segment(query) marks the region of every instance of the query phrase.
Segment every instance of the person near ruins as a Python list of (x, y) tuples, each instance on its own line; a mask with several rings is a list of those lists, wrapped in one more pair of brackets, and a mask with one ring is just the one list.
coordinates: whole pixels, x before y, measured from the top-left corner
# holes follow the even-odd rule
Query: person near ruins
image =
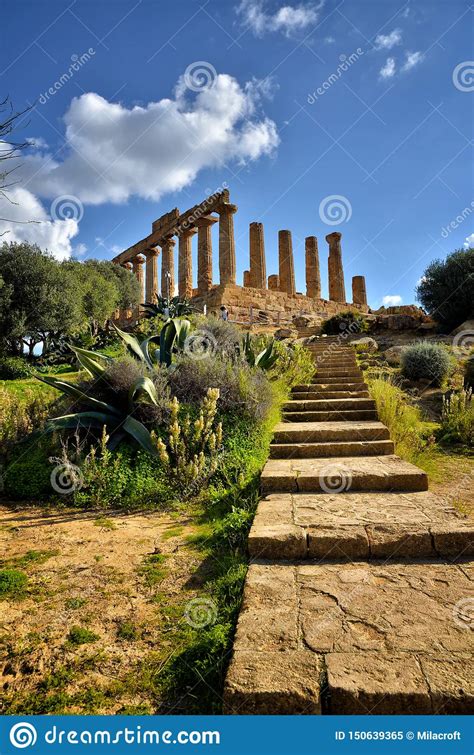
[(229, 314), (227, 309), (223, 304), (220, 308), (220, 319), (225, 320), (223, 321), (228, 321), (229, 317)]

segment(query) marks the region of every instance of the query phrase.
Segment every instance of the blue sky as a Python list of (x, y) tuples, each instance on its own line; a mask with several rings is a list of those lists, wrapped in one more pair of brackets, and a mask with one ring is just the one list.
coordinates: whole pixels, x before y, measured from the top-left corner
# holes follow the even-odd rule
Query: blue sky
[(59, 256), (110, 257), (150, 233), (152, 221), (176, 205), (183, 211), (226, 184), (239, 210), (235, 217), (238, 282), (248, 265), (248, 223), (264, 222), (268, 274), (277, 272), (277, 233), (280, 228), (292, 229), (298, 290), (304, 291), (304, 236), (318, 236), (324, 295), (327, 291), (327, 233), (341, 231), (348, 293), (352, 274), (366, 275), (369, 303), (377, 308), (388, 295), (412, 304), (415, 286), (429, 261), (462, 246), (474, 230), (472, 166), (473, 10), (462, 0), (404, 2), (387, 0), (306, 2), (275, 0), (207, 0), (32, 2), (3, 3), (0, 95), (10, 95), (16, 110), (35, 104), (18, 138), (31, 138), (31, 148), (23, 155), (10, 196), (0, 207), (2, 238), (35, 240)]

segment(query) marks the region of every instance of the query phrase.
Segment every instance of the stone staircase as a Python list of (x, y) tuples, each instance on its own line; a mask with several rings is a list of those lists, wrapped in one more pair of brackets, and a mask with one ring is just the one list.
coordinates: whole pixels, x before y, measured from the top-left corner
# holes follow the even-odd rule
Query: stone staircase
[(380, 421), (351, 347), (338, 344), (338, 339), (324, 338), (310, 345), (317, 369), (311, 384), (296, 386), (284, 410), (283, 421), (276, 426), (269, 458), (261, 476), (262, 496), (249, 538), (250, 564), (224, 695), (225, 713), (322, 714), (474, 713), (474, 526), (448, 503), (429, 492), (426, 473), (396, 455), (387, 429)]

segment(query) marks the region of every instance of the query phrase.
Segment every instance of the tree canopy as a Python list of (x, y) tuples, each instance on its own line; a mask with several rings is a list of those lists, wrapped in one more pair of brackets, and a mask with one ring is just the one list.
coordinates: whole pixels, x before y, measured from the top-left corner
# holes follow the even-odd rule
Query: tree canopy
[(453, 252), (444, 260), (434, 260), (427, 268), (416, 290), (416, 296), (428, 313), (448, 331), (455, 328), (474, 315), (474, 248), (458, 249)]
[(131, 308), (140, 302), (140, 289), (135, 277), (131, 272), (110, 262), (94, 260), (84, 263), (74, 260), (59, 262), (49, 253), (41, 250), (38, 246), (27, 243), (3, 243), (0, 247), (0, 331), (3, 351), (19, 355), (26, 344), (31, 355), (36, 344), (44, 342), (44, 352), (48, 352), (50, 342), (64, 336), (69, 336), (89, 332), (93, 335), (111, 318), (117, 308)]

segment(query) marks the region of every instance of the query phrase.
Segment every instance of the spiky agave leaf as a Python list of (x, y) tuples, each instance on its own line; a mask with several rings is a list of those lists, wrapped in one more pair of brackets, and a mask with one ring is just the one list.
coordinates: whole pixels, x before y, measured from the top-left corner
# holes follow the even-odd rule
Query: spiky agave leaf
[(65, 381), (61, 381), (47, 376), (43, 377), (39, 376), (35, 376), (38, 380), (55, 388), (63, 393), (68, 395), (90, 405), (98, 411), (104, 411), (114, 413), (119, 417), (119, 412), (116, 411), (112, 405), (89, 396), (80, 389), (73, 385)]
[(91, 377), (101, 378), (106, 371), (107, 367), (111, 360), (107, 357), (99, 353), (91, 351), (70, 345), (69, 346), (76, 356), (82, 368), (89, 373)]
[(127, 348), (132, 355), (151, 368), (153, 365), (148, 356), (143, 349), (137, 338), (131, 334), (121, 330), (113, 322), (112, 324), (113, 328), (124, 342)]

